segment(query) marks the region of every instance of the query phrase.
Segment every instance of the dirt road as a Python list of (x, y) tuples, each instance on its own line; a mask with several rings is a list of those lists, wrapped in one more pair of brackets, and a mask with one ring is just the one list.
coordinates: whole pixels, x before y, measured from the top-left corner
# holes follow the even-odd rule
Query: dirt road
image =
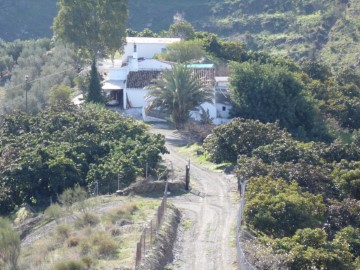
[[(174, 259), (171, 269), (182, 270), (231, 270), (236, 268), (235, 231), (238, 202), (236, 198), (237, 193), (235, 176), (214, 172), (191, 162), (190, 177), (191, 175), (191, 192), (181, 196), (173, 197), (169, 200), (174, 204), (182, 211), (183, 217), (183, 226), (181, 226), (177, 243), (175, 244)], [(180, 134), (175, 131), (163, 129), (156, 129), (152, 131), (165, 135), (166, 139), (166, 143), (170, 153), (163, 157), (167, 162), (171, 161), (173, 165), (175, 175), (183, 175), (185, 171), (185, 167), (188, 161), (186, 157), (182, 156), (177, 153), (177, 147), (184, 144), (184, 141)]]

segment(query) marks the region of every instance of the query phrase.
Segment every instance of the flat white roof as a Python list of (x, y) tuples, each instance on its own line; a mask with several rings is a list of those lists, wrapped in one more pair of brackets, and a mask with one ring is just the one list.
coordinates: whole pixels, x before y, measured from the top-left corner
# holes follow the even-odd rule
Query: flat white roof
[(108, 80), (110, 81), (105, 81), (105, 82), (102, 87), (103, 90), (119, 90), (124, 89), (125, 85), (125, 81), (120, 81), (112, 80)]
[(228, 82), (229, 81), (229, 77), (220, 77), (216, 76), (215, 79), (216, 82)]
[(143, 37), (127, 37), (126, 40), (127, 43), (132, 43), (155, 44), (170, 44), (172, 43), (181, 41), (181, 39), (179, 38), (161, 38)]

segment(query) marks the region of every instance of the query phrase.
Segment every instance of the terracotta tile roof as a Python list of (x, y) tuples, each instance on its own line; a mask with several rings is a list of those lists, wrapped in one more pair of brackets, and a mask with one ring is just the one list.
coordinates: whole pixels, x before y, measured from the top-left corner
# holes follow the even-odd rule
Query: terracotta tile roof
[(127, 78), (127, 88), (143, 88), (151, 84), (151, 81), (156, 78), (157, 78), (161, 71), (130, 71)]

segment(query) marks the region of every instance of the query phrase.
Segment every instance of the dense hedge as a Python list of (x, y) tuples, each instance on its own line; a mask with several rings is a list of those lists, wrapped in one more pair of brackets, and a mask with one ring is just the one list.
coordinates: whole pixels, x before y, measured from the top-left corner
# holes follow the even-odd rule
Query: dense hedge
[[(281, 129), (278, 124), (264, 124), (258, 121), (239, 119), (234, 119), (227, 124), (214, 128), (213, 133), (204, 140), (204, 148), (210, 159), (215, 162), (228, 162), (237, 163), (236, 174), (239, 182), (248, 181), (246, 197), (245, 216), (247, 226), (259, 233), (259, 242), (267, 248), (271, 248), (274, 258), (280, 255), (284, 260), (281, 265), (287, 269), (358, 269), (360, 261), (359, 255), (360, 239), (360, 169), (360, 150), (357, 137), (351, 144), (342, 144), (337, 141), (330, 144), (315, 142), (301, 142), (293, 139), (287, 131)], [(258, 261), (270, 261), (271, 257), (261, 258), (260, 252), (252, 263), (258, 266)]]
[(91, 104), (80, 108), (72, 106), (65, 107), (52, 107), (35, 116), (18, 113), (8, 116), (2, 121), (0, 133), (0, 213), (5, 214), (12, 210), (15, 206), (25, 202), (35, 205), (48, 204), (50, 197), (54, 198), (65, 189), (77, 184), (93, 189), (95, 181), (99, 181), (99, 192), (114, 192), (117, 187), (118, 174), (121, 174), (121, 186), (123, 187), (134, 181), (137, 175), (142, 175), (147, 162), (153, 168), (161, 158), (160, 154), (167, 151), (164, 145), (165, 141), (161, 135), (150, 135), (147, 131), (145, 126), (130, 118), (127, 118), (103, 108)]

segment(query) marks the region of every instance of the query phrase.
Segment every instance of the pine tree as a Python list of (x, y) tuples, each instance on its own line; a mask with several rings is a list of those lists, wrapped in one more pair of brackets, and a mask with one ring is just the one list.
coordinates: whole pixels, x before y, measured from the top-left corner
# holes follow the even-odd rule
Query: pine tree
[(90, 80), (87, 96), (86, 98), (86, 102), (99, 103), (103, 104), (104, 102), (104, 98), (102, 94), (102, 90), (101, 86), (100, 81), (97, 70), (96, 63), (95, 59), (94, 59), (91, 67)]

